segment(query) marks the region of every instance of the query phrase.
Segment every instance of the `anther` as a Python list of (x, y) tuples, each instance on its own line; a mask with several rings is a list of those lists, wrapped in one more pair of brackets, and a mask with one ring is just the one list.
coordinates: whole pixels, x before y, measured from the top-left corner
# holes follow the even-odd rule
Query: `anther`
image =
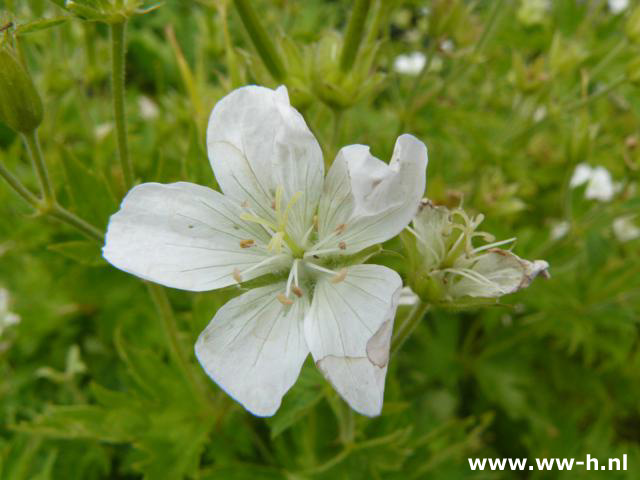
[(338, 245), (341, 250), (345, 250), (347, 246), (346, 243), (347, 242), (341, 241)]
[(250, 205), (248, 201), (246, 200), (240, 205), (245, 208), (249, 208)]
[(279, 301), (284, 305), (292, 305), (293, 303), (294, 302), (282, 293), (279, 293), (276, 297), (278, 301)]
[(335, 230), (336, 233), (341, 234), (346, 230), (347, 226), (347, 225), (343, 223), (343, 224), (338, 225), (338, 226)]
[(292, 292), (299, 298), (303, 296), (304, 294), (303, 290), (297, 286), (293, 285), (291, 288)]
[(235, 279), (237, 283), (241, 283), (242, 281), (241, 273), (239, 269), (237, 268), (235, 268), (232, 274), (233, 278)]
[(344, 281), (347, 275), (347, 270), (346, 268), (342, 268), (333, 278), (330, 279), (331, 283), (336, 284), (341, 282)]
[(246, 239), (240, 241), (240, 247), (244, 249), (252, 246), (255, 245), (255, 241), (252, 239)]

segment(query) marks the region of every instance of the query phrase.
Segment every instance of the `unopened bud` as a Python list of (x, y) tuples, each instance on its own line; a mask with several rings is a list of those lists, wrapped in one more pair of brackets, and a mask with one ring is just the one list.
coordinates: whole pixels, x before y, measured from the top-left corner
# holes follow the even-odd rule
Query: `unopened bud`
[(43, 114), (43, 108), (41, 99), (34, 85), (30, 75), (17, 58), (14, 52), (4, 44), (0, 49), (0, 120), (11, 128), (21, 133), (29, 133), (35, 130), (42, 122)]

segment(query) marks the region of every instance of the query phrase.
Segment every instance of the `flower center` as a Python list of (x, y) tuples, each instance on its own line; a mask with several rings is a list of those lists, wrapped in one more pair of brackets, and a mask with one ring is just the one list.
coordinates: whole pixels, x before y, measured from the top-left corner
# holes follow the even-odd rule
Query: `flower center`
[(274, 212), (275, 219), (271, 218), (267, 219), (259, 216), (253, 211), (249, 205), (245, 207), (249, 211), (244, 213), (239, 217), (243, 220), (261, 225), (272, 238), (267, 245), (268, 252), (282, 253), (283, 246), (287, 245), (295, 258), (302, 258), (304, 251), (292, 238), (287, 229), (288, 220), (290, 212), (301, 196), (303, 192), (296, 192), (290, 199), (286, 206), (283, 207), (283, 197), (284, 189), (280, 185), (276, 190), (274, 199), (272, 205)]

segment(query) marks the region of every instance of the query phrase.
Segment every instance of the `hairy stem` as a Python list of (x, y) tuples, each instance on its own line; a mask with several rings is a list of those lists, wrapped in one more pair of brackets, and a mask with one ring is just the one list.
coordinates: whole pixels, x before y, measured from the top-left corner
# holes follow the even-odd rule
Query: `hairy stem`
[(284, 64), (268, 34), (261, 23), (259, 18), (250, 1), (246, 0), (234, 0), (234, 4), (256, 50), (269, 72), (276, 81), (281, 82), (284, 78), (286, 74), (286, 70)]
[(115, 23), (110, 25), (111, 43), (111, 75), (112, 97), (117, 143), (118, 156), (122, 172), (124, 183), (127, 190), (133, 186), (133, 168), (130, 160), (128, 147), (124, 98), (125, 80), (125, 38), (126, 22)]
[(31, 131), (33, 132), (23, 134), (23, 138), (32, 161), (33, 166), (38, 178), (41, 188), (41, 192), (44, 199), (47, 204), (51, 205), (55, 204), (55, 192), (51, 182), (46, 163), (43, 156), (36, 130)]
[(348, 72), (353, 66), (362, 39), (367, 16), (371, 2), (370, 0), (356, 0), (348, 23), (343, 46), (340, 58), (340, 67), (343, 72)]

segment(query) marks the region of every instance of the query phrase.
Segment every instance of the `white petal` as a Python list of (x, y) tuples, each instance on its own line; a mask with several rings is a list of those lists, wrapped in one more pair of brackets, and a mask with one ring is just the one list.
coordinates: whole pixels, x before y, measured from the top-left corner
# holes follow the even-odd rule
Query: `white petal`
[(455, 269), (460, 270), (468, 274), (459, 276), (457, 280), (450, 285), (448, 292), (455, 298), (464, 296), (490, 298), (512, 293), (529, 286), (536, 276), (541, 275), (548, 277), (548, 271), (549, 265), (546, 261), (538, 260), (531, 262), (523, 259), (508, 251), (495, 248), (471, 260), (462, 259), (454, 265)]
[(610, 200), (614, 197), (615, 189), (610, 172), (606, 168), (599, 166), (593, 169), (592, 174), (585, 193), (585, 198), (589, 199), (593, 199), (605, 202)]
[(328, 380), (353, 409), (365, 415), (374, 416), (380, 413), (383, 401), (384, 384), (389, 356), (389, 349), (393, 323), (402, 284), (399, 275), (388, 268), (376, 265), (359, 265), (348, 268), (346, 279), (339, 283), (333, 283), (328, 279), (320, 279), (315, 288), (312, 304), (304, 324), (306, 342), (317, 365)]
[[(270, 257), (263, 246), (269, 241), (268, 235), (257, 224), (249, 224), (238, 219), (243, 209), (216, 191), (193, 184), (181, 182), (167, 185), (148, 183), (137, 186), (130, 191), (123, 201), (120, 210), (111, 217), (103, 250), (104, 258), (118, 268), (145, 279), (171, 287), (195, 291), (211, 290), (234, 284), (233, 273), (235, 269), (244, 270)], [(285, 267), (288, 261), (285, 255), (280, 262), (270, 263), (243, 276), (244, 281)], [(249, 248), (240, 248), (240, 242), (244, 240), (254, 240), (255, 244)]]
[(276, 189), (281, 186), (284, 190), (283, 208), (297, 191), (303, 193), (289, 214), (290, 222), (289, 232), (295, 240), (300, 240), (311, 223), (321, 191), (324, 172), (322, 153), (319, 145), (300, 114), (289, 103), (286, 87), (282, 86), (275, 90), (257, 86), (247, 86), (235, 90), (219, 101), (211, 113), (207, 133), (208, 154), (215, 174), (222, 191), (242, 204), (246, 201), (260, 216), (273, 218), (272, 205)]
[(593, 174), (593, 170), (589, 165), (584, 163), (579, 163), (576, 167), (574, 171), (570, 180), (570, 187), (575, 188), (589, 181)]
[[(427, 151), (425, 145), (413, 136), (406, 134), (398, 137), (389, 166), (371, 155), (368, 147), (361, 145), (353, 145), (342, 148), (328, 174), (318, 210), (319, 236), (318, 248), (334, 248), (340, 245), (345, 254), (355, 253), (371, 245), (385, 241), (400, 233), (409, 223), (416, 213), (425, 188), (427, 157)], [(336, 234), (336, 230), (342, 233)]]
[(303, 333), (303, 319), (308, 307), (307, 297), (297, 298), (291, 306), (283, 305), (276, 296), (285, 290), (284, 282), (255, 289), (233, 299), (219, 309), (214, 318), (200, 336), (195, 347), (196, 356), (208, 375), (224, 390), (253, 414), (260, 416), (271, 416), (278, 410), (283, 396), (296, 381), (303, 363), (309, 352)]

